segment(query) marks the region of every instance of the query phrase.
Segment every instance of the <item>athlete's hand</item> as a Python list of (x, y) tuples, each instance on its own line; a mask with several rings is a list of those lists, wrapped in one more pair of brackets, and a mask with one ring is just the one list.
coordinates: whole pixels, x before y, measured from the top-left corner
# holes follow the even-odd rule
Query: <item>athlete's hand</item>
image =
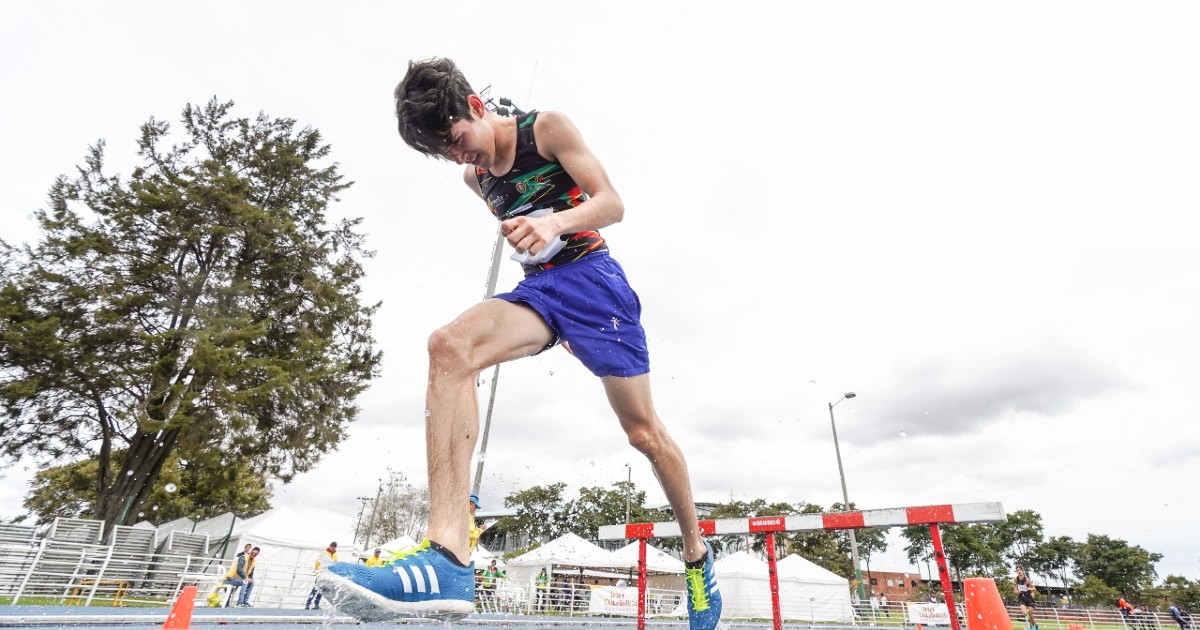
[(544, 249), (551, 240), (559, 237), (554, 214), (538, 217), (520, 216), (501, 222), (501, 230), (510, 245), (512, 245), (518, 254), (528, 254), (535, 256)]

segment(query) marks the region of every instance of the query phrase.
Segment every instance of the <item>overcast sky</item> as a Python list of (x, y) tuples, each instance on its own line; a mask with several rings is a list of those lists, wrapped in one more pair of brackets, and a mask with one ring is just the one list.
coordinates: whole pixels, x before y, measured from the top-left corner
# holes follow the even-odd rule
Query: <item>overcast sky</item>
[[(452, 165), (420, 157), (397, 138), (391, 95), (410, 58), (454, 57), (473, 84), (525, 106), (567, 113), (607, 168), (626, 205), (626, 221), (603, 231), (644, 302), (657, 407), (688, 458), (698, 501), (766, 500), (828, 504), (841, 499), (827, 405), (851, 390), (859, 395), (835, 407), (850, 498), (865, 509), (981, 500), (1041, 513), (1048, 535), (1110, 534), (1164, 555), (1157, 572), (1199, 578), (1200, 438), (1194, 403), (1200, 369), (1199, 213), (1200, 209), (1200, 4), (1192, 2), (1088, 2), (604, 2), (584, 3), (72, 2), (4, 3), (1, 7), (0, 234), (11, 243), (37, 239), (33, 218), (54, 178), (81, 163), (89, 144), (106, 139), (110, 172), (131, 173), (138, 126), (152, 116), (176, 122), (184, 105), (217, 97), (236, 101), (238, 115), (289, 116), (321, 130), (352, 186), (330, 217), (359, 216), (377, 257), (367, 262), (366, 299), (384, 301), (375, 325), (385, 363), (346, 442), (313, 471), (276, 492), (276, 502), (348, 522), (389, 466), (423, 483), (424, 346), (429, 332), (482, 298), (496, 225)], [(499, 506), (507, 493), (537, 484), (606, 485), (631, 475), (655, 502), (663, 499), (647, 462), (627, 446), (595, 378), (564, 351), (558, 350), (502, 368), (483, 494), (485, 506)], [(29, 473), (19, 466), (0, 482), (0, 516), (16, 515)], [(518, 264), (506, 261), (499, 284), (505, 290), (519, 280)], [(874, 568), (906, 569), (899, 546)]]

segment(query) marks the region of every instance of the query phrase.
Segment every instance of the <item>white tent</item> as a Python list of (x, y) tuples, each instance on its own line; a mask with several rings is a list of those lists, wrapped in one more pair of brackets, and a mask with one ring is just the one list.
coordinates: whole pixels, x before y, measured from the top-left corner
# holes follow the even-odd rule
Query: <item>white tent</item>
[(574, 534), (568, 533), (529, 552), (508, 561), (506, 570), (509, 580), (518, 585), (531, 585), (535, 576), (542, 567), (549, 569), (567, 567), (581, 569), (618, 569), (627, 567), (625, 563), (613, 557), (611, 553), (585, 540)]
[(498, 568), (503, 569), (507, 568), (507, 563), (500, 557), (488, 550), (482, 545), (477, 545), (471, 556), (471, 561), (477, 569), (482, 569), (487, 567), (491, 561), (496, 560)]
[[(781, 615), (783, 619), (848, 622), (852, 618), (848, 581), (825, 570), (798, 556), (793, 555), (777, 562)], [(723, 600), (723, 618), (770, 618), (773, 614), (767, 563), (743, 550), (717, 560), (714, 567)]]
[(339, 560), (354, 561), (353, 539), (349, 521), (319, 511), (307, 510), (303, 512), (287, 507), (277, 507), (251, 519), (234, 519), (229, 513), (195, 524), (194, 532), (210, 534), (210, 548), (227, 535), (230, 539), (222, 557), (223, 569), (228, 569), (235, 555), (248, 543), (261, 548), (255, 571), (255, 586), (251, 600), (258, 607), (298, 608), (303, 606), (314, 582), (313, 567), (318, 554), (332, 542), (339, 542)]
[(527, 553), (507, 561), (510, 567), (519, 567), (566, 566), (585, 568), (626, 568), (620, 560), (613, 558), (612, 553), (593, 544), (572, 533), (568, 533)]
[[(682, 574), (685, 568), (682, 561), (651, 545), (647, 544), (646, 558), (647, 570), (650, 572)], [(611, 557), (622, 563), (622, 568), (638, 570), (639, 542), (635, 541), (611, 553)]]

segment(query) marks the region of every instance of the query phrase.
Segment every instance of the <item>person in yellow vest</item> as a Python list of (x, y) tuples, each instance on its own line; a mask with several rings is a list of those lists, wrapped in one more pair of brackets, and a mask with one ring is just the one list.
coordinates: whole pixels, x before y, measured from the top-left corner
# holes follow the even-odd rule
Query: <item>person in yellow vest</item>
[(257, 557), (260, 552), (260, 547), (253, 547), (249, 553), (237, 557), (234, 564), (226, 574), (224, 583), (241, 588), (237, 607), (252, 607), (249, 603), (249, 597), (253, 587), (253, 576)]
[(367, 567), (376, 567), (383, 566), (385, 561), (380, 557), (381, 553), (381, 548), (376, 548), (374, 552), (372, 557), (366, 559), (365, 563)]
[(481, 582), (481, 597), (484, 599), (494, 599), (497, 581), (500, 576), (500, 572), (497, 567), (495, 560), (492, 560), (487, 569), (483, 572)]
[(469, 551), (473, 554), (478, 544), (479, 539), (487, 526), (481, 526), (476, 519), (475, 515), (476, 511), (479, 507), (479, 498), (477, 494), (471, 493), (469, 497), (470, 524), (469, 537)]
[[(320, 571), (323, 565), (327, 566), (338, 561), (337, 550), (337, 543), (332, 541), (327, 548), (318, 554), (315, 560), (313, 574), (317, 575)], [(322, 597), (321, 593), (314, 584), (305, 606), (306, 610), (311, 608), (319, 610)]]
[(546, 568), (544, 566), (535, 578), (536, 590), (536, 604), (539, 611), (543, 611), (547, 610), (548, 604), (548, 598), (550, 579)]

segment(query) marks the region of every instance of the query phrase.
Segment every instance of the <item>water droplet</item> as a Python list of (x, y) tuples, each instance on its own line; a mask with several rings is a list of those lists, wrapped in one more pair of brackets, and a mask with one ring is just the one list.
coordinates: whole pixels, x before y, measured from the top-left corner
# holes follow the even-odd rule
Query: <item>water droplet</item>
[(552, 371), (549, 371), (549, 375), (552, 376), (554, 375), (554, 371), (550, 370)]
[(155, 505), (152, 507), (152, 511), (157, 511), (159, 508), (159, 506)]
[(428, 409), (427, 408), (424, 412), (424, 416), (428, 419), (431, 415), (431, 411)]
[(179, 462), (181, 467), (184, 467), (188, 466), (189, 462), (187, 459), (180, 459)]
[(126, 476), (132, 476), (133, 474), (133, 472), (131, 471), (127, 471), (126, 474)]
[(138, 515), (139, 518), (144, 516), (144, 512), (139, 512)]
[(902, 438), (907, 437), (908, 433), (904, 431), (900, 431), (899, 434), (900, 438), (901, 436)]
[(175, 492), (177, 488), (176, 484), (173, 483), (169, 483), (165, 485), (164, 489), (167, 493), (171, 493)]

